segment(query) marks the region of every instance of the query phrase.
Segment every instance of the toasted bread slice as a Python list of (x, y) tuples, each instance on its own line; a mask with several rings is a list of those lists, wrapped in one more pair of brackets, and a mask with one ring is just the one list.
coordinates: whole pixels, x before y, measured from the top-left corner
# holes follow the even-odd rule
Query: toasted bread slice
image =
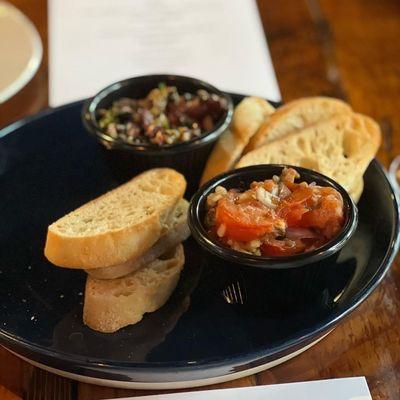
[(355, 183), (360, 181), (367, 167), (379, 148), (381, 137), (379, 126), (371, 119), (359, 114), (344, 114), (336, 116), (295, 133), (289, 134), (248, 153), (238, 162), (237, 167), (261, 164), (281, 163), (313, 169), (332, 178), (343, 186), (348, 191), (352, 189)]
[(122, 264), (101, 268), (88, 269), (86, 272), (95, 279), (115, 279), (136, 271), (144, 267), (165, 253), (170, 249), (175, 247), (190, 236), (190, 230), (187, 223), (187, 216), (189, 204), (185, 199), (181, 199), (175, 209), (169, 230), (166, 234), (159, 239), (149, 250), (138, 258), (126, 262)]
[(353, 185), (353, 186), (349, 191), (350, 196), (351, 196), (355, 203), (359, 203), (358, 202), (362, 194), (364, 186), (364, 181), (362, 177), (360, 180), (356, 181)]
[(245, 145), (240, 138), (236, 137), (231, 130), (225, 130), (220, 137), (208, 159), (200, 181), (200, 186), (207, 182), (215, 176), (231, 169), (232, 167), (242, 154), (243, 149)]
[(275, 108), (267, 101), (258, 97), (245, 97), (236, 107), (233, 115), (232, 124), (232, 129), (236, 137), (240, 138), (244, 142), (248, 142), (268, 116), (275, 112)]
[(90, 269), (119, 264), (138, 257), (150, 249), (167, 230), (173, 210), (185, 192), (186, 184), (185, 178), (176, 171), (166, 168), (148, 170), (128, 182), (88, 203), (58, 220), (49, 226), (45, 248), (45, 256), (54, 264), (61, 267)]
[(307, 127), (336, 115), (343, 114), (350, 114), (352, 111), (349, 105), (342, 101), (337, 99), (325, 97), (310, 97), (303, 98), (290, 102), (276, 110), (274, 114), (263, 123), (256, 133), (252, 137), (244, 150), (245, 154), (269, 142), (280, 138), (290, 133), (301, 130)]
[(209, 157), (202, 176), (200, 184), (204, 183), (220, 173), (224, 172), (232, 168), (235, 163), (240, 157), (244, 148), (255, 133), (268, 116), (274, 112), (275, 108), (265, 100), (257, 97), (245, 97), (235, 109), (231, 129), (226, 131), (222, 134)]
[(109, 280), (98, 280), (88, 276), (86, 284), (83, 317), (84, 323), (94, 330), (105, 333), (112, 333), (125, 326), (139, 322), (145, 313), (152, 312), (163, 306), (166, 302), (175, 288), (184, 264), (184, 254), (182, 245), (178, 245), (172, 252), (152, 262), (145, 268), (121, 278)]

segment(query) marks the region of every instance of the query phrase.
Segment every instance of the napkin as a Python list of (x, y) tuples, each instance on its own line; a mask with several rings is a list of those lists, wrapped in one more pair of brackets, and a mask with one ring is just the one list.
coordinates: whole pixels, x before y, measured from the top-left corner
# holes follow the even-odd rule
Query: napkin
[(223, 90), (256, 95), (279, 101), (281, 97), (262, 25), (255, 0), (134, 0), (68, 0), (52, 0), (48, 2), (49, 24), (49, 103), (54, 106), (91, 96), (110, 83), (133, 76), (157, 73), (168, 73), (186, 75), (202, 79)]
[(172, 394), (143, 396), (120, 399), (118, 400), (133, 400), (137, 399), (148, 400), (207, 400), (211, 399), (216, 400), (316, 400), (372, 400), (366, 381), (364, 377), (356, 377), (352, 378), (346, 378), (315, 381), (283, 384), (227, 389), (212, 390)]

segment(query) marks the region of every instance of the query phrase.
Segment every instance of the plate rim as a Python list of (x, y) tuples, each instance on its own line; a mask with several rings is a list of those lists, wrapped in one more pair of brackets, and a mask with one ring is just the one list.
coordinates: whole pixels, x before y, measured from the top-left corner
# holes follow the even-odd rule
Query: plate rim
[(154, 390), (186, 389), (190, 388), (207, 386), (226, 382), (256, 374), (291, 360), (316, 345), (327, 337), (334, 329), (329, 331), (309, 344), (284, 356), (267, 362), (267, 363), (251, 367), (238, 371), (232, 371), (231, 373), (203, 378), (187, 380), (163, 381), (124, 381), (112, 379), (102, 378), (65, 371), (61, 369), (55, 368), (27, 358), (5, 347), (4, 348), (21, 359), (37, 367), (65, 378), (71, 379), (85, 383), (109, 387), (127, 389)]
[[(379, 172), (386, 184), (391, 195), (394, 213), (396, 217), (391, 232), (389, 245), (381, 262), (370, 280), (361, 291), (357, 293), (344, 311), (330, 313), (329, 318), (320, 321), (318, 328), (313, 327), (294, 337), (286, 338), (284, 342), (270, 351), (266, 348), (247, 354), (237, 354), (221, 361), (218, 357), (210, 358), (194, 364), (190, 364), (186, 361), (172, 361), (136, 363), (128, 362), (110, 362), (104, 363), (102, 359), (95, 359), (52, 350), (47, 347), (31, 343), (18, 336), (11, 335), (0, 327), (0, 339), (13, 349), (18, 349), (44, 357), (53, 362), (61, 360), (70, 367), (79, 367), (84, 368), (89, 377), (91, 372), (98, 377), (98, 371), (90, 370), (90, 367), (95, 368), (101, 366), (105, 374), (110, 374), (105, 370), (127, 370), (131, 372), (147, 370), (156, 372), (161, 375), (185, 370), (186, 372), (195, 371), (202, 367), (211, 370), (219, 366), (245, 365), (249, 363), (255, 363), (259, 364), (272, 357), (278, 357), (294, 348), (308, 342), (324, 333), (336, 325), (369, 297), (385, 276), (393, 261), (400, 246), (398, 197), (381, 163), (374, 158), (370, 164)], [(62, 105), (56, 108), (48, 108), (37, 114), (13, 123), (0, 130), (0, 139), (27, 124), (39, 119), (44, 118), (58, 111), (83, 104), (82, 100)], [(232, 94), (237, 99), (245, 96)], [(168, 371), (165, 370), (168, 365)]]

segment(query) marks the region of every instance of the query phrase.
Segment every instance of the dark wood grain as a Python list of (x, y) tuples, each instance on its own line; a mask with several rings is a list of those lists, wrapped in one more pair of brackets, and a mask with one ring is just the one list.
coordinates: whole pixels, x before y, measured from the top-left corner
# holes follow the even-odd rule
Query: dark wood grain
[[(346, 99), (358, 111), (372, 116), (380, 123), (383, 133), (383, 142), (378, 158), (387, 166), (391, 159), (400, 152), (400, 4), (397, 0), (280, 0), (259, 0), (258, 3), (282, 94), (285, 101), (303, 96), (330, 95)], [(400, 283), (399, 260), (397, 259), (388, 275), (375, 293), (356, 311), (319, 344), (289, 362), (254, 376), (202, 389), (232, 387), (365, 375), (368, 381), (374, 400), (398, 400), (400, 396)], [(16, 96), (0, 108), (0, 126), (37, 111), (47, 105), (48, 86), (47, 73), (47, 49), (40, 70), (28, 86)], [(6, 400), (22, 399), (32, 382), (34, 368), (0, 348), (0, 398)], [(133, 395), (144, 395), (156, 392), (104, 388), (80, 383), (73, 383), (79, 400), (92, 400)], [(46, 49), (47, 39), (47, 13), (45, 0), (14, 0), (13, 2), (29, 16), (38, 28)]]

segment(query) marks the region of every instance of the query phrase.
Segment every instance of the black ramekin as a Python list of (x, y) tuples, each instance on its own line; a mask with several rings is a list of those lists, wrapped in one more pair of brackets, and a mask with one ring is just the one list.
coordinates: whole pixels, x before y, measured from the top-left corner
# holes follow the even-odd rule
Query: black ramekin
[[(82, 117), (84, 125), (89, 132), (94, 135), (105, 151), (105, 155), (117, 177), (123, 180), (129, 179), (138, 173), (151, 168), (160, 167), (171, 167), (184, 174), (188, 181), (188, 193), (193, 193), (197, 188), (204, 166), (215, 142), (231, 123), (233, 111), (233, 103), (231, 97), (209, 84), (200, 80), (188, 77), (175, 75), (144, 75), (117, 82), (105, 88), (86, 101), (82, 110)], [(158, 148), (153, 145), (141, 145), (129, 144), (109, 136), (98, 125), (97, 113), (100, 108), (109, 108), (113, 102), (122, 97), (143, 98), (161, 82), (170, 85), (176, 86), (179, 92), (195, 93), (199, 88), (223, 97), (227, 103), (227, 110), (213, 129), (203, 135), (188, 142)]]
[[(199, 189), (192, 198), (190, 204), (188, 221), (193, 236), (198, 243), (208, 252), (231, 263), (267, 269), (287, 269), (300, 267), (313, 264), (319, 264), (329, 257), (337, 257), (340, 249), (344, 246), (356, 230), (358, 219), (357, 207), (345, 189), (333, 180), (312, 170), (288, 165), (267, 164), (247, 167), (238, 169), (219, 175), (208, 182)], [(236, 188), (243, 190), (248, 189), (251, 182), (269, 179), (274, 175), (280, 175), (284, 167), (293, 167), (300, 173), (299, 181), (314, 182), (321, 186), (332, 186), (343, 196), (345, 221), (341, 232), (333, 239), (319, 248), (312, 251), (285, 257), (270, 257), (258, 256), (236, 251), (211, 239), (204, 225), (204, 219), (206, 212), (206, 198), (219, 184), (227, 189)]]

